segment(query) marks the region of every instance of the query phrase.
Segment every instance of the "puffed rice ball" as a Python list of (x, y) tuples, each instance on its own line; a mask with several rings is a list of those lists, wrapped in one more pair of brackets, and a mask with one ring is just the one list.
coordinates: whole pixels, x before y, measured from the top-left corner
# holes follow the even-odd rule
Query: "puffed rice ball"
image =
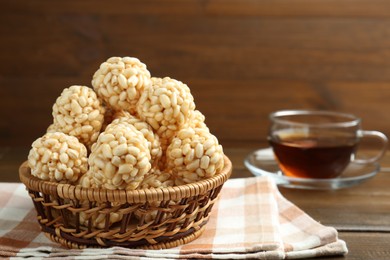
[(191, 114), (195, 109), (194, 99), (188, 86), (180, 81), (168, 77), (162, 78), (152, 77), (152, 84), (143, 92), (137, 105), (137, 111), (140, 118), (150, 124), (160, 137), (160, 141), (162, 144), (164, 150), (180, 127), (186, 123)]
[(84, 188), (98, 188), (98, 187), (95, 182), (93, 176), (94, 173), (91, 171), (87, 171), (85, 174), (80, 177), (77, 183), (77, 185), (78, 185)]
[(64, 183), (75, 183), (78, 181), (79, 177), (86, 173), (88, 169), (87, 156), (87, 148), (81, 143), (80, 143), (76, 137), (70, 136), (60, 132), (55, 132), (53, 133), (48, 133), (34, 141), (28, 156), (28, 164), (31, 169), (31, 174), (43, 180)]
[(169, 146), (166, 153), (167, 159), (167, 166), (173, 173), (176, 180), (176, 184), (190, 183), (212, 177), (223, 169), (224, 165), (224, 156), (222, 147), (218, 142), (217, 138), (204, 128), (184, 128), (179, 131)]
[(52, 133), (57, 132), (57, 128), (56, 128), (55, 124), (50, 124), (46, 131), (46, 133)]
[(196, 128), (202, 128), (208, 131), (210, 131), (205, 122), (205, 116), (198, 110), (196, 110), (192, 112), (187, 122), (183, 127), (184, 128), (189, 128), (187, 127)]
[(159, 137), (153, 130), (152, 127), (145, 122), (125, 111), (120, 111), (114, 115), (115, 119), (111, 122), (111, 126), (118, 124), (129, 124), (136, 128), (140, 132), (143, 134), (148, 143), (148, 148), (151, 154), (151, 160), (152, 166), (157, 166), (162, 156), (162, 150), (160, 142)]
[(160, 188), (171, 187), (175, 185), (174, 181), (172, 177), (172, 174), (169, 172), (160, 171), (159, 169), (152, 169), (152, 170), (144, 179), (141, 183), (139, 187), (139, 188), (143, 189), (154, 188)]
[(53, 115), (54, 122), (52, 127), (56, 130), (78, 138), (80, 142), (84, 144), (88, 147), (95, 142), (101, 129), (104, 118), (105, 109), (104, 109), (95, 93), (91, 88), (84, 86), (79, 86), (75, 85), (68, 88), (65, 88), (57, 99), (53, 107), (52, 115)]
[(89, 170), (92, 174), (95, 183), (97, 187), (101, 187), (112, 190), (119, 189), (126, 189), (133, 190), (137, 188), (151, 168), (151, 156), (148, 147), (148, 143), (143, 134), (132, 126), (127, 124), (108, 125), (105, 131), (100, 134), (97, 142), (92, 146), (92, 150), (88, 160)]
[(111, 57), (105, 62), (101, 64), (99, 69), (93, 74), (92, 85), (100, 97), (111, 107), (115, 110), (124, 110), (133, 113), (135, 112), (135, 108), (141, 93), (146, 86), (150, 85), (150, 73), (147, 69), (146, 65), (136, 58), (130, 57)]

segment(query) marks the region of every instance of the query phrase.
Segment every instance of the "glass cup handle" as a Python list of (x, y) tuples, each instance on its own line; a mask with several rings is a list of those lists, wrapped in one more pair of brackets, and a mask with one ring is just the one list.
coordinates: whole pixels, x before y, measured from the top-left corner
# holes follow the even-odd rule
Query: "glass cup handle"
[(384, 154), (385, 154), (387, 149), (388, 139), (386, 135), (381, 132), (377, 131), (369, 130), (359, 130), (358, 133), (358, 135), (360, 138), (369, 137), (375, 138), (380, 140), (382, 144), (382, 148), (380, 152), (375, 156), (370, 158), (364, 159), (353, 159), (353, 161), (357, 163), (362, 164), (372, 163), (377, 161), (382, 158)]

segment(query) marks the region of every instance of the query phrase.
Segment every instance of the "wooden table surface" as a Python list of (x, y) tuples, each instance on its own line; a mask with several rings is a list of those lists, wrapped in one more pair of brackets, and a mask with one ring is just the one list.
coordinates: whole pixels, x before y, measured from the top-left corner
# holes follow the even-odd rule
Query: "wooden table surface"
[[(330, 258), (333, 259), (389, 259), (390, 255), (390, 169), (390, 152), (381, 161), (382, 170), (373, 178), (357, 186), (344, 189), (328, 191), (318, 190), (304, 190), (284, 188), (280, 187), (280, 191), (284, 196), (295, 204), (316, 220), (323, 224), (335, 227), (339, 232), (339, 237), (346, 241), (349, 251), (347, 255), (343, 257)], [(22, 161), (24, 161), (29, 150), (25, 148), (20, 148), (2, 147), (0, 150), (0, 181), (18, 181), (18, 167)], [(248, 177), (253, 176), (246, 168), (243, 163), (245, 156), (255, 149), (260, 148), (253, 145), (242, 147), (230, 147), (230, 143), (225, 149), (225, 152), (231, 160), (233, 164), (233, 173), (232, 178)]]

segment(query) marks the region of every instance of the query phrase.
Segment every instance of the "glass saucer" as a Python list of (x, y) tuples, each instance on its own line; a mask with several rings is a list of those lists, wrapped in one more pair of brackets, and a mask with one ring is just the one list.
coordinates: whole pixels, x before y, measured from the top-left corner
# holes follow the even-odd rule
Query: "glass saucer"
[(291, 188), (310, 189), (315, 189), (328, 190), (344, 188), (359, 184), (375, 176), (380, 171), (380, 165), (378, 162), (369, 164), (360, 164), (352, 162), (349, 164), (340, 177), (329, 179), (316, 179), (306, 178), (290, 177), (284, 176), (279, 168), (273, 152), (271, 148), (267, 148), (263, 149), (257, 150), (247, 156), (244, 161), (245, 166), (256, 176), (268, 176), (274, 179), (278, 185)]

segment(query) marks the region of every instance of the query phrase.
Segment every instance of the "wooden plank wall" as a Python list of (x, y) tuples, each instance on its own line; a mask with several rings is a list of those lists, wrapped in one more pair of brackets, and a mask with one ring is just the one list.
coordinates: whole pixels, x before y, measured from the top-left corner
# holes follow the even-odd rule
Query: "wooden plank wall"
[(225, 146), (264, 142), (267, 132), (268, 123), (267, 114), (277, 109), (327, 109), (354, 113), (363, 118), (363, 128), (381, 130), (390, 136), (390, 0), (203, 0), (131, 1), (119, 0), (109, 1), (75, 0), (61, 1), (39, 0), (34, 1), (10, 0), (0, 0), (0, 146), (30, 146), (31, 142), (41, 135), (51, 122), (51, 106), (64, 87), (76, 84), (90, 85), (92, 75), (101, 63), (111, 56), (134, 56), (143, 61), (154, 76), (168, 76), (188, 83), (194, 96), (197, 106), (207, 117), (207, 124)]

